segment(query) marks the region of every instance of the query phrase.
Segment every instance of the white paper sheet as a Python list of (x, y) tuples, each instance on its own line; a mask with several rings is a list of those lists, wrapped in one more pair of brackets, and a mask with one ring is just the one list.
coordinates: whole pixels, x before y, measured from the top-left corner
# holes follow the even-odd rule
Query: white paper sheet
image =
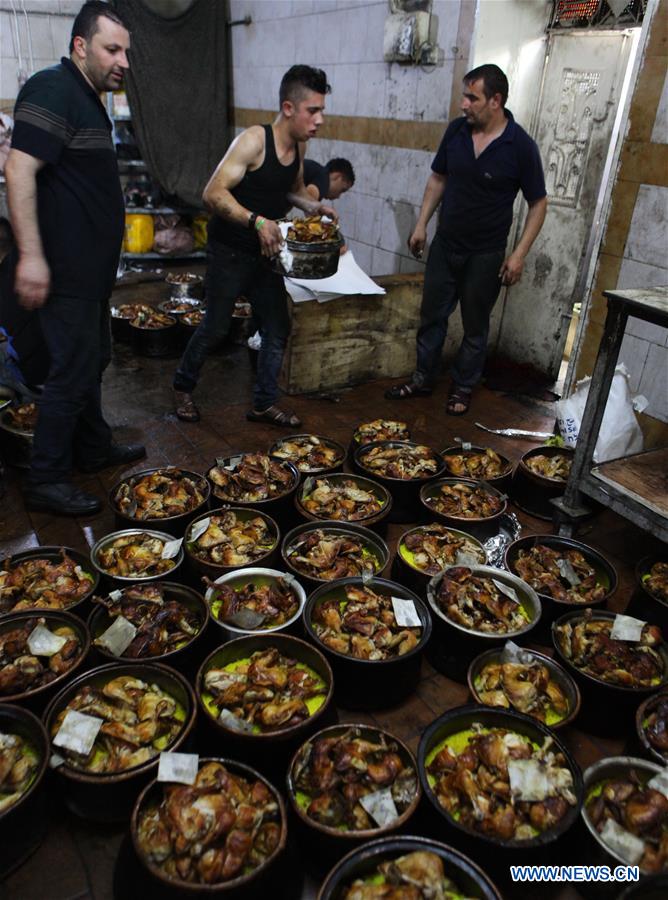
[(340, 257), (338, 269), (334, 275), (323, 279), (296, 279), (285, 277), (285, 283), (286, 289), (295, 303), (311, 300), (325, 302), (344, 295), (382, 295), (387, 292), (372, 280), (359, 266), (355, 261), (353, 253), (349, 250)]

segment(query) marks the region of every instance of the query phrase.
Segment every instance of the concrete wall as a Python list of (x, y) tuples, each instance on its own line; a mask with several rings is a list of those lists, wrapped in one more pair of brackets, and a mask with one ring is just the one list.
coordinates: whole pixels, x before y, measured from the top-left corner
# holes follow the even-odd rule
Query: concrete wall
[[(629, 123), (623, 146), (593, 289), (589, 319), (577, 367), (578, 377), (591, 372), (601, 338), (607, 307), (601, 291), (613, 288), (641, 288), (668, 284), (668, 261), (666, 235), (668, 223), (668, 37), (668, 0), (660, 0), (651, 23), (651, 29), (631, 102)], [(668, 330), (631, 318), (628, 322), (620, 357), (630, 371), (632, 389), (648, 397), (647, 415), (668, 424)]]

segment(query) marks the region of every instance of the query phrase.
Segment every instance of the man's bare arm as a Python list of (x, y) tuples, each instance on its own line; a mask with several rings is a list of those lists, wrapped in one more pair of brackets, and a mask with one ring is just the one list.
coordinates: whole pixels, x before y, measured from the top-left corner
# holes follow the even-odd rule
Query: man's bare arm
[(300, 157), (300, 165), (298, 174), (291, 191), (287, 196), (288, 201), (294, 206), (307, 213), (307, 215), (325, 215), (336, 221), (338, 218), (336, 211), (331, 207), (314, 198), (310, 193), (303, 180), (303, 160), (305, 149), (304, 144), (298, 144), (298, 150)]
[(428, 223), (442, 199), (446, 185), (446, 176), (432, 172), (425, 187), (422, 204), (416, 225), (408, 241), (408, 246), (412, 254), (418, 258), (422, 256), (426, 240), (426, 230)]
[(15, 289), (21, 305), (29, 309), (37, 308), (43, 305), (48, 297), (51, 281), (50, 270), (45, 257), (39, 227), (37, 207), (37, 187), (36, 178), (39, 171), (45, 166), (45, 162), (17, 149), (11, 149), (5, 167), (8, 203), (11, 221), (19, 253), (19, 259), (16, 270)]
[(525, 258), (541, 229), (545, 219), (547, 207), (547, 198), (545, 197), (528, 204), (529, 208), (523, 230), (519, 240), (513, 252), (505, 259), (500, 271), (499, 276), (504, 284), (509, 286), (518, 282), (521, 276)]

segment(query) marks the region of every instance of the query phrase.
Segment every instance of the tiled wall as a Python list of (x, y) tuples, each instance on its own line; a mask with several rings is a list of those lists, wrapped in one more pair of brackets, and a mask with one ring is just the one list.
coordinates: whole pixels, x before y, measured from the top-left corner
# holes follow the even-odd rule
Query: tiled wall
[[(668, 0), (661, 0), (651, 24), (651, 31), (631, 103), (629, 127), (625, 138), (604, 239), (599, 257), (588, 326), (578, 364), (578, 377), (591, 372), (599, 345), (606, 313), (606, 304), (601, 292), (612, 287), (639, 288), (668, 284), (668, 89)], [(648, 397), (647, 415), (668, 424), (668, 330), (630, 318), (619, 358), (630, 369), (632, 390)]]
[(468, 68), (469, 45), (473, 30), (475, 4), (467, 0), (434, 0), (433, 13), (438, 19), (437, 42), (444, 55), (443, 64), (432, 68), (383, 63), (383, 28), (390, 7), (386, 0), (230, 0), (231, 15), (234, 20), (250, 13), (254, 24), (232, 28), (234, 105), (237, 109), (276, 110), (278, 88), (283, 72), (297, 61), (325, 68), (334, 92), (327, 99), (327, 113), (351, 118), (350, 140), (314, 140), (306, 153), (322, 163), (337, 155), (350, 159), (357, 175), (355, 187), (336, 203), (346, 238), (362, 268), (375, 275), (422, 270), (422, 264), (410, 257), (405, 244), (416, 221), (433, 154), (432, 150), (411, 149), (364, 142), (358, 132), (366, 118), (445, 123), (450, 119), (453, 90), (457, 98), (460, 78)]

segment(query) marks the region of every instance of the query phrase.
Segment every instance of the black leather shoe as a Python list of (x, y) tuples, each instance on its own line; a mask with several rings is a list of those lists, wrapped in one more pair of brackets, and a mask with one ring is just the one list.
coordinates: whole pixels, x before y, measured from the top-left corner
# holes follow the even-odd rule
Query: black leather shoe
[(51, 512), (56, 515), (71, 516), (81, 516), (92, 515), (99, 512), (102, 508), (102, 502), (94, 496), (86, 493), (69, 482), (60, 483), (31, 485), (24, 489), (24, 498), (28, 509)]
[(147, 454), (144, 445), (134, 444), (123, 445), (119, 444), (111, 444), (110, 448), (105, 458), (95, 459), (81, 464), (77, 467), (84, 473), (94, 473), (112, 467), (131, 463), (144, 458)]

